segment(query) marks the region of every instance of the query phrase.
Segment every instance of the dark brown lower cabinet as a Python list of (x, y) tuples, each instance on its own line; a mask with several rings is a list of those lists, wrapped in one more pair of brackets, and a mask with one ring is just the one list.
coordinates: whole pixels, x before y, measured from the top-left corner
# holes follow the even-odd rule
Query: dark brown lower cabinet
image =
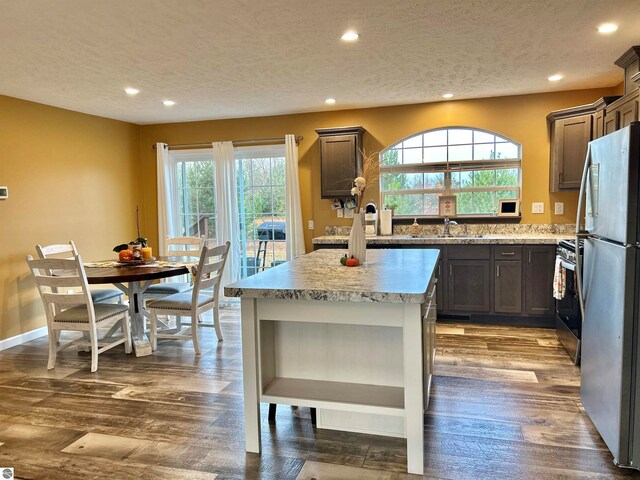
[(442, 257), (442, 250), (441, 252), (441, 256), (439, 260), (436, 273), (437, 283), (436, 290), (436, 294), (437, 312), (443, 312), (446, 306), (444, 301), (445, 295), (446, 282), (446, 277), (444, 274), (444, 260)]
[(498, 313), (522, 314), (522, 261), (499, 261), (495, 260), (494, 301), (494, 311)]
[(526, 286), (525, 295), (525, 313), (528, 315), (551, 315), (554, 311), (554, 300), (552, 295), (552, 291), (555, 257), (555, 246), (547, 245), (525, 246), (525, 282)]
[(490, 310), (490, 260), (468, 260), (448, 259), (448, 286), (447, 290), (448, 296), (448, 311), (457, 312), (467, 312), (488, 313)]

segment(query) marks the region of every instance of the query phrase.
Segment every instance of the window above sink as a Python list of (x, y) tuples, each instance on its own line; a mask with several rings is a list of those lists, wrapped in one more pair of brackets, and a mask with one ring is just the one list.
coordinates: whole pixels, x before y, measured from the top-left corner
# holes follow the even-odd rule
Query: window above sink
[(399, 216), (439, 217), (439, 197), (444, 196), (456, 196), (457, 217), (496, 217), (499, 200), (509, 198), (520, 199), (521, 183), (521, 145), (494, 132), (464, 127), (446, 127), (425, 131), (408, 137), (381, 152), (380, 185), (382, 205), (398, 205), (394, 212)]

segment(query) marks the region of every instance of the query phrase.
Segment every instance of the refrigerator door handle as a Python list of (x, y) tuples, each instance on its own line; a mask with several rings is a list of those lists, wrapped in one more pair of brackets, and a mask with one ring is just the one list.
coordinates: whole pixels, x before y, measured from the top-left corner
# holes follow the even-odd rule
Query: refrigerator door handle
[(579, 193), (576, 222), (576, 236), (575, 240), (576, 250), (576, 259), (575, 268), (577, 291), (582, 319), (585, 320), (585, 311), (582, 278), (582, 267), (581, 263), (583, 260), (580, 254), (580, 238), (589, 238), (589, 233), (585, 230), (581, 230), (580, 227), (583, 202), (587, 180), (592, 162), (591, 155), (591, 145), (589, 142), (586, 155)]

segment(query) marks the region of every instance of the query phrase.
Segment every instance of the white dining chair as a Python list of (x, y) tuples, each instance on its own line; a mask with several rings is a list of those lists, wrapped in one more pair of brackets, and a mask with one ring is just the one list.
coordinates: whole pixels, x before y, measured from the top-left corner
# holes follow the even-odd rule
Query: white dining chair
[[(230, 243), (218, 246), (213, 246), (207, 241), (202, 249), (194, 280), (194, 286), (192, 290), (175, 294), (149, 303), (148, 308), (150, 312), (150, 338), (153, 352), (157, 349), (157, 338), (169, 338), (192, 339), (196, 354), (200, 354), (198, 330), (203, 324), (201, 315), (207, 311), (212, 310), (216, 334), (219, 341), (223, 340), (219, 317), (219, 294), (221, 277), (225, 265)], [(175, 334), (157, 331), (158, 315), (172, 315), (191, 318), (190, 329), (190, 335), (185, 334), (184, 329), (177, 330)]]
[[(204, 241), (204, 236), (202, 237), (167, 237), (167, 248), (163, 255), (170, 261), (183, 262), (191, 262), (195, 263), (199, 260), (202, 246)], [(150, 285), (142, 296), (146, 301), (153, 300), (190, 290), (192, 286), (189, 281), (176, 282), (172, 281), (167, 281)]]
[[(35, 280), (44, 305), (47, 320), (49, 347), (48, 369), (54, 369), (57, 353), (73, 345), (91, 346), (91, 373), (98, 370), (98, 355), (120, 344), (125, 344), (125, 353), (131, 353), (132, 349), (129, 320), (128, 306), (121, 304), (94, 303), (91, 297), (85, 270), (80, 256), (76, 255), (74, 259), (35, 259), (31, 256), (27, 256), (27, 262)], [(121, 323), (122, 337), (98, 339), (97, 325), (108, 320)], [(89, 342), (83, 337), (58, 345), (59, 332), (65, 330), (88, 332)]]
[[(162, 253), (168, 260), (177, 262), (194, 263), (198, 262), (204, 240), (204, 236), (198, 237), (185, 236), (179, 237), (173, 237), (167, 236), (166, 243), (166, 250)], [(187, 275), (179, 277), (183, 281), (173, 281), (174, 279), (153, 284), (146, 289), (142, 297), (144, 303), (159, 299), (175, 294), (188, 291), (193, 287)], [(178, 332), (181, 328), (181, 317), (177, 316), (175, 328)], [(168, 323), (160, 322), (163, 330), (171, 330), (172, 328)]]
[[(55, 244), (44, 246), (36, 245), (36, 251), (40, 259), (49, 258), (57, 258), (74, 259), (78, 253), (74, 242), (72, 240), (67, 244)], [(123, 303), (123, 292), (117, 289), (92, 289), (90, 292), (93, 303)]]

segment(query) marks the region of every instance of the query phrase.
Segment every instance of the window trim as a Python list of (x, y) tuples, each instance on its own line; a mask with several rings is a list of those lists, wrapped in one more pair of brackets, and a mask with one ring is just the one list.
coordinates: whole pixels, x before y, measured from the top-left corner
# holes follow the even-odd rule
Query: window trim
[[(380, 152), (380, 158), (389, 150), (405, 150), (402, 144), (406, 141), (436, 131), (447, 131), (447, 144), (424, 146), (424, 136), (421, 147), (410, 147), (406, 149), (421, 149), (423, 161), (425, 148), (442, 147), (447, 148), (447, 161), (420, 163), (411, 163), (395, 165), (384, 165), (382, 160), (380, 164), (379, 186), (381, 205), (386, 205), (386, 197), (390, 195), (428, 194), (453, 195), (457, 193), (476, 192), (516, 191), (516, 199), (522, 201), (522, 145), (506, 136), (484, 129), (465, 126), (446, 126), (426, 130), (412, 134), (396, 142)], [(457, 172), (487, 170), (501, 170), (518, 169), (518, 184), (506, 186), (497, 185), (482, 187), (468, 187), (452, 188), (452, 174)], [(383, 190), (383, 177), (384, 173), (444, 173), (444, 186), (418, 189), (388, 190)], [(507, 144), (516, 145), (518, 152), (518, 158), (491, 159), (474, 160), (475, 145), (496, 145)], [(471, 146), (472, 159), (467, 160), (448, 160), (450, 146)], [(471, 143), (449, 144), (449, 130), (471, 130)], [(497, 212), (493, 213), (456, 214), (456, 218), (497, 218)], [(439, 214), (431, 215), (419, 214), (395, 214), (400, 219), (411, 218), (415, 217), (429, 219), (441, 218)], [(494, 142), (474, 142), (474, 131), (494, 136)], [(497, 138), (504, 140), (498, 142)]]

